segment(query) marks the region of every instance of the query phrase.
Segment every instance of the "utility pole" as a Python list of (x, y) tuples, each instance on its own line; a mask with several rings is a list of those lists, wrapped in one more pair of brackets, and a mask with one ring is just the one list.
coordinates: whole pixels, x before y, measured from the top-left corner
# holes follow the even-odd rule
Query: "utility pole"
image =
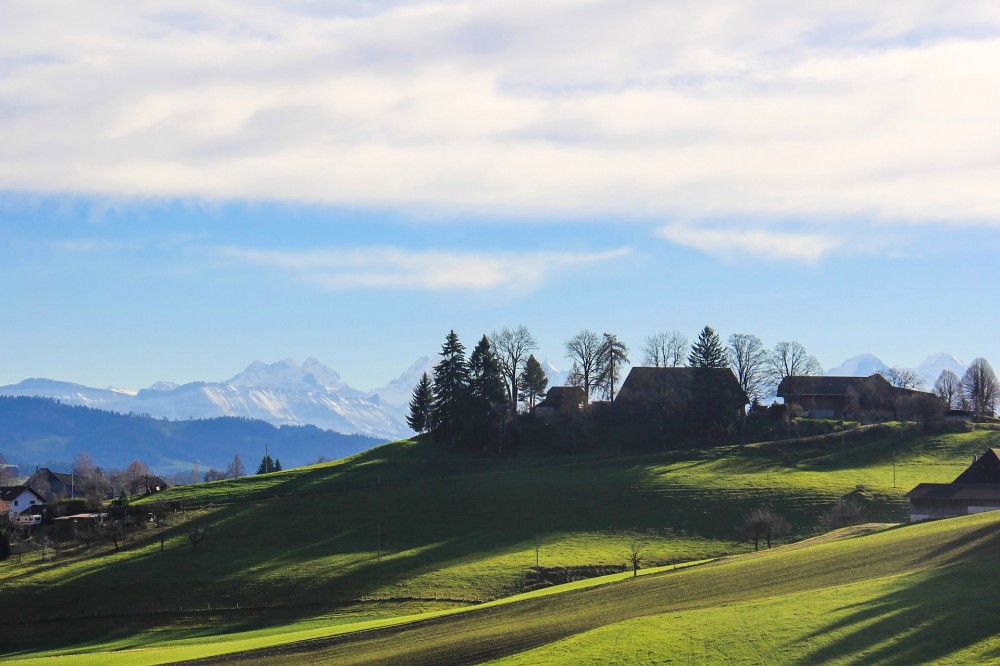
[(380, 540), (380, 521), (377, 525), (377, 562), (381, 563), (380, 562), (381, 553)]
[(535, 543), (536, 565), (536, 569), (540, 568), (539, 567), (539, 541), (538, 534), (536, 531), (535, 538)]

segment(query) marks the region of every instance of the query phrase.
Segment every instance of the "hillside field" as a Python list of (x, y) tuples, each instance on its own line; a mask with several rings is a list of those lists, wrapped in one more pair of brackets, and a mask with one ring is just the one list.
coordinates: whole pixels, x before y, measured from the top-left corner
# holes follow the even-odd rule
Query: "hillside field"
[[(906, 521), (904, 493), (919, 482), (950, 481), (967, 466), (973, 454), (1000, 443), (1000, 432), (992, 430), (935, 434), (886, 426), (856, 440), (831, 437), (774, 444), (684, 451), (628, 457), (582, 459), (523, 457), (498, 460), (460, 454), (417, 440), (385, 445), (346, 460), (274, 474), (173, 489), (162, 497), (186, 505), (168, 517), (162, 553), (157, 528), (147, 525), (118, 553), (105, 544), (88, 550), (70, 544), (45, 563), (37, 552), (0, 564), (0, 599), (21, 609), (21, 620), (0, 627), (3, 659), (79, 654), (81, 664), (102, 651), (144, 647), (151, 663), (313, 637), (419, 614), (472, 610), (461, 617), (487, 612), (476, 604), (546, 588), (554, 583), (621, 570), (633, 540), (647, 544), (647, 568), (745, 553), (750, 547), (732, 542), (732, 524), (752, 506), (771, 505), (793, 523), (793, 540), (819, 534), (818, 517), (833, 501), (849, 493), (866, 500), (870, 522)], [(698, 614), (722, 604), (712, 622), (735, 628), (759, 607), (790, 594), (847, 585), (858, 598), (890, 591), (885, 577), (907, 576), (904, 587), (948, 563), (940, 553), (906, 563), (887, 555), (897, 534), (916, 534), (905, 548), (919, 550), (921, 531), (961, 520), (815, 544), (816, 550), (793, 546), (674, 573), (663, 573), (570, 594), (592, 594), (661, 579), (666, 591), (629, 610), (613, 596), (595, 603), (608, 611), (580, 624), (571, 636), (546, 636), (536, 644), (519, 644), (495, 656), (512, 658), (529, 648), (523, 659), (576, 663), (627, 630), (630, 649), (643, 645), (635, 636), (662, 637), (662, 622), (706, 623)], [(712, 572), (808, 551), (845, 548), (883, 538), (884, 565), (793, 569), (777, 586), (718, 590), (716, 604)], [(824, 623), (836, 596), (809, 595), (802, 615)], [(669, 653), (711, 654), (712, 639), (689, 633), (689, 645), (669, 644)], [(211, 527), (195, 551), (186, 535), (194, 524)], [(538, 597), (530, 604), (559, 604), (563, 594)], [(641, 654), (621, 653), (622, 663), (642, 662)], [(762, 574), (752, 567), (739, 573), (755, 580)], [(679, 603), (688, 594), (702, 601)]]

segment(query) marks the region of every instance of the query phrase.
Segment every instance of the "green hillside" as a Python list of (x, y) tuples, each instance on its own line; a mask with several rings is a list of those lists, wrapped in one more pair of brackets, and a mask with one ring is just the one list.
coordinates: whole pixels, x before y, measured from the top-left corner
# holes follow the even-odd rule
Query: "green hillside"
[[(749, 546), (732, 543), (731, 526), (750, 507), (768, 503), (792, 521), (795, 539), (818, 533), (817, 518), (835, 499), (852, 492), (869, 504), (869, 521), (904, 521), (907, 514), (902, 494), (920, 481), (951, 481), (984, 447), (1000, 445), (1000, 432), (989, 430), (931, 435), (888, 427), (845, 442), (835, 437), (770, 445), (673, 452), (629, 458), (585, 459), (527, 457), (498, 460), (442, 450), (425, 441), (386, 445), (344, 461), (268, 475), (174, 489), (162, 496), (187, 507), (169, 516), (162, 553), (156, 528), (147, 525), (120, 553), (106, 545), (65, 549), (43, 564), (37, 553), (0, 564), (0, 599), (21, 609), (23, 620), (0, 627), (0, 642), (9, 658), (55, 650), (56, 654), (204, 641), (217, 645), (229, 639), (317, 632), (416, 613), (460, 608), (572, 579), (621, 569), (633, 540), (647, 542), (648, 567), (746, 552)], [(195, 552), (186, 535), (193, 524), (211, 527)], [(631, 618), (627, 615), (591, 626), (587, 630)], [(846, 581), (824, 578), (826, 587)]]

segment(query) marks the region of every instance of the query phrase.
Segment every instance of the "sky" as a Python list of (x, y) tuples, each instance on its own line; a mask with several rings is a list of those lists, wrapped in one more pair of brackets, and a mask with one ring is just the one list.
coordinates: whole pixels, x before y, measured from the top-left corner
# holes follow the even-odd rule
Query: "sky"
[(620, 336), (640, 364), (645, 336), (676, 329), (693, 339), (705, 324), (722, 334), (754, 333), (768, 344), (797, 339), (828, 368), (859, 352), (873, 352), (890, 364), (913, 366), (934, 352), (1000, 360), (995, 292), (1000, 281), (1000, 4), (987, 2), (828, 3), (505, 0), (501, 2), (185, 1), (73, 3), (7, 0), (0, 9), (0, 385), (42, 376), (95, 386), (144, 387), (158, 381), (225, 380), (252, 362), (316, 357), (361, 390), (385, 385), (421, 356), (435, 356), (450, 328), (471, 348), (484, 332), (524, 324), (539, 341), (538, 355), (565, 369), (564, 342), (583, 327)]

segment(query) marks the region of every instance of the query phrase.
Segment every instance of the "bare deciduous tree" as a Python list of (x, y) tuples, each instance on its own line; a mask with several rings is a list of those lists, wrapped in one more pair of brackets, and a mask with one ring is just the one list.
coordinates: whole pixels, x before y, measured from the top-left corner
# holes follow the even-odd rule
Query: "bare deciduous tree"
[(795, 376), (809, 376), (822, 374), (822, 368), (816, 358), (810, 355), (800, 343), (793, 341), (784, 341), (776, 344), (768, 359), (768, 369), (771, 381), (775, 387), (782, 379)]
[(963, 376), (962, 383), (964, 397), (974, 413), (984, 416), (995, 416), (997, 403), (1000, 396), (1000, 384), (994, 371), (988, 361), (981, 357), (975, 359), (970, 365)]
[(233, 461), (229, 463), (226, 474), (228, 478), (239, 478), (246, 475), (246, 468), (238, 453), (234, 455)]
[(924, 380), (913, 370), (896, 366), (879, 372), (891, 385), (897, 388), (918, 390), (923, 388), (925, 384)]
[(5, 486), (11, 483), (15, 475), (13, 467), (8, 465), (4, 456), (0, 453), (0, 486)]
[(203, 540), (210, 528), (210, 525), (201, 526), (199, 522), (194, 522), (190, 529), (188, 530), (187, 535), (193, 547), (193, 551), (196, 551), (199, 544)]
[(955, 372), (946, 369), (941, 372), (934, 385), (934, 393), (943, 399), (947, 404), (949, 409), (960, 409), (962, 404), (962, 384), (961, 380)]
[(223, 480), (227, 478), (227, 474), (221, 470), (214, 468), (210, 468), (204, 475), (204, 481), (207, 482)]
[(598, 373), (596, 384), (601, 389), (608, 400), (613, 402), (616, 388), (621, 378), (621, 373), (624, 365), (628, 364), (629, 360), (627, 355), (628, 347), (613, 334), (605, 333), (600, 347)]
[(839, 500), (830, 507), (820, 518), (820, 525), (826, 529), (830, 530), (849, 526), (859, 524), (864, 520), (865, 510), (862, 504), (855, 499), (850, 497), (846, 497)]
[(520, 325), (516, 329), (504, 328), (499, 331), (494, 331), (489, 337), (489, 342), (499, 362), (509, 389), (511, 413), (516, 413), (518, 401), (518, 382), (524, 366), (531, 351), (537, 349), (537, 343), (525, 325)]
[(737, 333), (729, 337), (727, 350), (730, 364), (744, 393), (752, 404), (763, 398), (766, 392), (768, 365), (768, 352), (760, 338), (754, 335)]
[(588, 399), (596, 387), (596, 381), (599, 373), (601, 341), (600, 336), (591, 330), (584, 329), (580, 331), (565, 343), (567, 357), (574, 363), (571, 373), (571, 384), (583, 387)]
[(645, 556), (645, 544), (637, 541), (633, 541), (630, 546), (629, 561), (633, 571), (633, 577), (637, 577), (637, 572)]
[(683, 365), (689, 351), (690, 343), (684, 335), (677, 331), (660, 332), (660, 333), (647, 337), (642, 349), (644, 355), (643, 362), (646, 366), (659, 367), (677, 367)]
[(738, 539), (745, 542), (753, 543), (755, 551), (759, 551), (761, 541), (766, 542), (767, 548), (771, 547), (773, 540), (790, 532), (791, 528), (790, 523), (769, 507), (758, 507), (750, 510), (745, 517), (736, 524), (735, 531)]

